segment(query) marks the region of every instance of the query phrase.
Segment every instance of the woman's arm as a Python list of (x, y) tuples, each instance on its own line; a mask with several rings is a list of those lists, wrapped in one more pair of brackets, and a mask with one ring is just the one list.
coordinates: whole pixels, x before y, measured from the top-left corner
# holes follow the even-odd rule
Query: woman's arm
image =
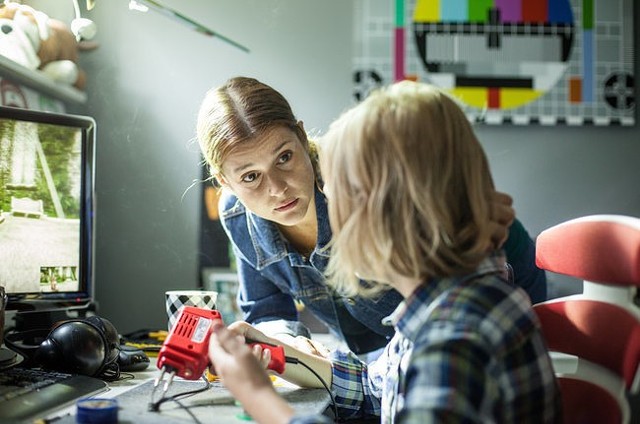
[[(330, 387), (332, 380), (332, 366), (329, 360), (316, 354), (307, 349), (299, 349), (278, 339), (269, 337), (252, 326), (245, 322), (237, 322), (230, 325), (228, 329), (249, 340), (283, 346), (286, 357), (290, 358), (290, 362), (286, 364), (284, 373), (279, 376), (284, 379), (301, 387), (316, 388)], [(270, 356), (268, 351), (264, 351), (267, 356), (265, 359), (267, 363)], [(317, 375), (310, 371), (307, 367), (313, 369)]]
[(535, 261), (536, 251), (534, 242), (520, 221), (516, 219), (509, 229), (509, 236), (503, 247), (506, 254), (508, 263), (513, 267), (514, 283), (525, 290), (528, 294), (533, 305), (534, 304), (547, 300), (547, 281), (545, 271), (537, 267)]

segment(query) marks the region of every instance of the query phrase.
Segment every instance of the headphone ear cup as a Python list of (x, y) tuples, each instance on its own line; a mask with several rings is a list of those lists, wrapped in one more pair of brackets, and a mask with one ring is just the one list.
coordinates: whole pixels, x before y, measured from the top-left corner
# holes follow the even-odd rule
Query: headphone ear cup
[(107, 319), (96, 316), (91, 316), (86, 319), (86, 321), (96, 326), (102, 333), (105, 339), (107, 346), (106, 363), (110, 363), (114, 361), (118, 358), (120, 349), (120, 337), (114, 325)]
[(79, 320), (65, 321), (53, 329), (35, 352), (34, 360), (45, 368), (54, 369), (59, 371), (93, 376), (101, 372), (106, 361), (109, 350), (104, 337), (98, 327), (90, 323)]

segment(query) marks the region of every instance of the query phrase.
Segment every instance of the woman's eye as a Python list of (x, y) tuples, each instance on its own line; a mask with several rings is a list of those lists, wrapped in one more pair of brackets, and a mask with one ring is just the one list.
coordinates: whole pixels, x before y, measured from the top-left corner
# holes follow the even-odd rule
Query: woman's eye
[(285, 153), (279, 157), (278, 161), (280, 164), (288, 162), (290, 159), (291, 161), (292, 154), (291, 152), (287, 152)]
[(243, 176), (242, 179), (243, 182), (248, 183), (254, 182), (257, 178), (257, 174), (255, 173), (250, 173)]

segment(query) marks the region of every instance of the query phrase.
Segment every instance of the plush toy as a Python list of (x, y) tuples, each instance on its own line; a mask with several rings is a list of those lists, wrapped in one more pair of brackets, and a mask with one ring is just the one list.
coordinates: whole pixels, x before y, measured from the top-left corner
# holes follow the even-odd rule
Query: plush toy
[[(80, 89), (84, 89), (86, 82), (86, 74), (78, 65), (78, 51), (95, 48), (95, 44), (89, 44), (80, 41), (66, 24), (28, 6), (12, 2), (5, 2), (0, 8), (0, 54), (5, 56), (28, 68), (41, 71), (55, 81), (73, 86)], [(95, 24), (93, 27), (85, 28), (84, 33), (88, 39), (95, 33)]]

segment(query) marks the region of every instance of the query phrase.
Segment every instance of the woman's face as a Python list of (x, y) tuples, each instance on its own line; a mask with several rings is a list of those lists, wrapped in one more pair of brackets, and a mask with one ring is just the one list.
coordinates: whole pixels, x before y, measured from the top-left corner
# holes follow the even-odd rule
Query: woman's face
[(314, 198), (314, 184), (315, 178), (312, 165), (307, 151), (293, 130), (283, 126), (276, 126), (248, 142), (239, 144), (225, 159), (222, 165), (222, 175), (219, 179), (223, 186), (231, 190), (250, 211), (259, 216), (285, 226), (299, 225), (307, 213)]

